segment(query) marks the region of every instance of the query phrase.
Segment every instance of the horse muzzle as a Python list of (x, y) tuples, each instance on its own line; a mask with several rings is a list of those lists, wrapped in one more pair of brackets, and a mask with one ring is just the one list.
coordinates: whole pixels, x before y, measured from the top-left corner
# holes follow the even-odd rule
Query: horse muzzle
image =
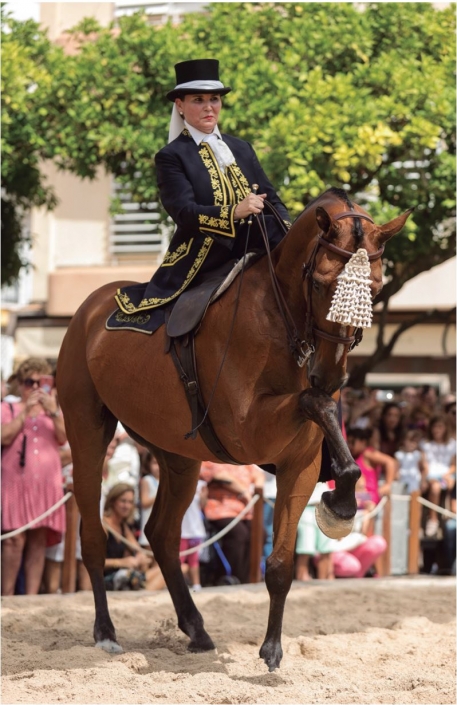
[(309, 376), (309, 380), (312, 388), (322, 391), (331, 396), (344, 385), (348, 378), (347, 372), (340, 376), (331, 376), (322, 374), (317, 371), (312, 371)]

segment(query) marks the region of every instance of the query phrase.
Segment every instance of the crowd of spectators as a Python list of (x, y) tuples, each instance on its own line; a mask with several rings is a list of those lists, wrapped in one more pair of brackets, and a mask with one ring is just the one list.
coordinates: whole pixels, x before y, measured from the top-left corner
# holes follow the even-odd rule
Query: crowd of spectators
[[(296, 580), (374, 576), (387, 543), (376, 527), (373, 513), (382, 498), (390, 496), (394, 481), (402, 493), (419, 492), (434, 505), (446, 504), (455, 513), (456, 396), (439, 397), (433, 387), (409, 387), (397, 393), (380, 390), (343, 388), (342, 394), (343, 428), (349, 448), (362, 473), (356, 488), (358, 510), (356, 528), (345, 540), (330, 540), (322, 534), (315, 520), (315, 505), (332, 483), (319, 483), (299, 522), (296, 549)], [(55, 504), (72, 485), (71, 455), (49, 365), (45, 360), (31, 358), (23, 363), (2, 393), (2, 534), (21, 528)], [(194, 498), (183, 520), (180, 545), (182, 570), (191, 590), (198, 591), (202, 585), (249, 583), (252, 510), (210, 548), (199, 548), (204, 540), (226, 528), (250, 501), (255, 492), (263, 492), (265, 540), (262, 567), (272, 548), (272, 521), (276, 490), (275, 477), (254, 465), (236, 466), (203, 462)], [(152, 453), (132, 441), (119, 423), (115, 436), (108, 448), (104, 466), (100, 512), (108, 536), (105, 575), (106, 589), (162, 589), (166, 585), (153, 557), (144, 530), (160, 487), (160, 469)], [(65, 510), (63, 506), (30, 528), (2, 541), (2, 591), (3, 595), (60, 591), (65, 537)], [(455, 574), (455, 519), (444, 520), (432, 509), (426, 511), (423, 537), (443, 540), (450, 565)], [(90, 580), (82, 563), (79, 538), (75, 552), (78, 563), (78, 589), (90, 589)]]

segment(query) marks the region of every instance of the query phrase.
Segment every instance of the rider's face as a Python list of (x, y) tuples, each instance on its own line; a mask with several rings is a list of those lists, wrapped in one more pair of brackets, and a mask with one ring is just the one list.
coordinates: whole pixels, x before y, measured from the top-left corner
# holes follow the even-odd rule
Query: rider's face
[(184, 114), (184, 118), (188, 124), (203, 132), (208, 134), (212, 133), (218, 121), (219, 114), (222, 106), (220, 94), (197, 94), (195, 95), (186, 95), (182, 100), (177, 98), (175, 102), (179, 112)]

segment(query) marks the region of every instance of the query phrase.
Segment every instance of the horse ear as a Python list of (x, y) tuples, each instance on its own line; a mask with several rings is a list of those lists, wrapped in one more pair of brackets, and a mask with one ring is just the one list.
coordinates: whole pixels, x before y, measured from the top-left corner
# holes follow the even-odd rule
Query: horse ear
[(332, 221), (330, 217), (325, 209), (320, 206), (316, 208), (316, 219), (319, 226), (325, 235), (328, 233), (332, 226)]
[(320, 206), (316, 208), (316, 219), (319, 226), (325, 235), (332, 237), (337, 237), (339, 230), (339, 223), (335, 222), (327, 212), (325, 209)]
[(385, 243), (393, 236), (402, 230), (408, 218), (414, 210), (414, 208), (409, 208), (406, 212), (399, 216), (398, 216), (391, 221), (379, 227), (379, 234), (378, 238), (380, 243)]

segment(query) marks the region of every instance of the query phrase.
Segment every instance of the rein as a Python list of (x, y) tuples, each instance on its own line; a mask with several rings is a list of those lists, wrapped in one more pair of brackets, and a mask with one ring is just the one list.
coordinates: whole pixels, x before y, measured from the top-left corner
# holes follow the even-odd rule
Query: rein
[[(321, 330), (314, 325), (312, 310), (312, 275), (315, 269), (318, 250), (323, 247), (347, 260), (351, 259), (354, 253), (339, 247), (325, 239), (323, 235), (319, 234), (309, 261), (303, 265), (303, 279), (308, 282), (307, 308), (305, 318), (305, 339), (301, 340), (291, 314), (279, 285), (271, 259), (271, 254), (263, 213), (260, 213), (259, 224), (267, 253), (270, 275), (277, 304), (286, 329), (290, 349), (299, 367), (303, 367), (315, 351), (315, 336), (337, 344), (348, 345), (350, 351), (361, 342), (363, 334), (363, 328), (356, 328), (353, 336), (336, 336)], [(373, 224), (375, 223), (370, 216), (350, 211), (346, 211), (335, 216), (333, 220), (340, 220), (344, 218), (362, 218)], [(368, 255), (368, 261), (374, 261), (382, 257), (384, 250), (384, 245), (374, 253)], [(283, 224), (276, 210), (269, 202), (265, 201), (275, 217)], [(287, 322), (288, 317), (292, 325)]]
[[(278, 308), (286, 330), (290, 350), (299, 367), (303, 367), (311, 355), (315, 350), (313, 346), (309, 346), (305, 340), (301, 340), (292, 315), (286, 301), (278, 282), (271, 258), (271, 251), (266, 228), (263, 211), (258, 218), (259, 227), (264, 241), (272, 286)], [(279, 214), (272, 204), (267, 201), (263, 202), (269, 207), (276, 219), (283, 229), (286, 234), (288, 232)]]

